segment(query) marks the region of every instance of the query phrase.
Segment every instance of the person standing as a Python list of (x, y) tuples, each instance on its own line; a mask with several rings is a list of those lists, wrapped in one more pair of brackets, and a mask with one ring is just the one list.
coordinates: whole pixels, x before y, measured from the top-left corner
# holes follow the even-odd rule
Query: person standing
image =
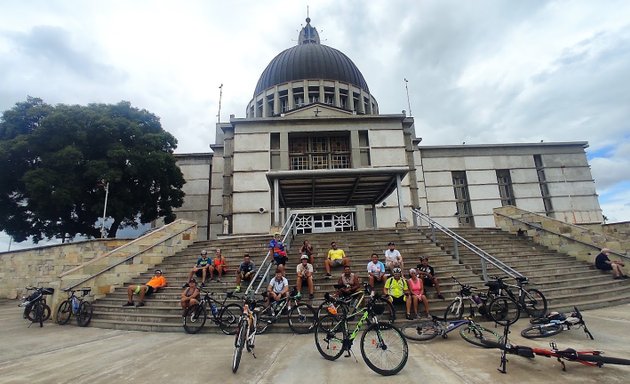
[(276, 232), (273, 237), (268, 246), (268, 248), (273, 258), (276, 265), (276, 269), (281, 271), (282, 274), (285, 275), (285, 266), (288, 259), (284, 244), (281, 239), (281, 233)]

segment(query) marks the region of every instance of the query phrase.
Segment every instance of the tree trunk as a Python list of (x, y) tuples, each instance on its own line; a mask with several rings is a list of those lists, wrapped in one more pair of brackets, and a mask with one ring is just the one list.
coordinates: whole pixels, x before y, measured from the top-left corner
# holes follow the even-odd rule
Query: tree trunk
[(108, 238), (115, 238), (116, 236), (117, 230), (118, 230), (121, 223), (121, 220), (116, 218), (114, 218), (114, 220), (108, 231), (107, 239)]

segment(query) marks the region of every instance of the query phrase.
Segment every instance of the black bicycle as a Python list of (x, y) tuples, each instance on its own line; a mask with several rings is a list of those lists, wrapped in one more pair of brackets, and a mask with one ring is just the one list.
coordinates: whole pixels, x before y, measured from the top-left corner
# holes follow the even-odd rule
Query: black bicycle
[[(366, 294), (365, 290), (359, 290), (347, 296), (336, 297), (326, 292), (324, 300), (317, 309), (317, 319), (330, 313), (330, 310), (336, 311), (336, 313), (342, 314), (351, 318), (358, 314), (362, 313), (362, 308), (365, 304), (365, 300)], [(396, 314), (394, 306), (387, 298), (380, 296), (375, 296), (374, 300), (379, 304), (383, 305), (384, 311), (378, 315), (380, 323), (393, 323), (396, 318)], [(335, 283), (334, 288), (339, 289), (344, 287)]]
[[(83, 327), (87, 326), (92, 319), (93, 311), (93, 307), (91, 303), (85, 300), (85, 298), (90, 292), (92, 288), (84, 288), (77, 290), (67, 290), (69, 297), (59, 305), (55, 318), (57, 324), (64, 325), (68, 323), (72, 315), (74, 314), (76, 318), (78, 326)], [(82, 292), (82, 296), (76, 296), (75, 292), (79, 291)]]
[(41, 328), (43, 326), (43, 322), (49, 319), (51, 314), (51, 309), (46, 303), (45, 295), (51, 295), (55, 292), (53, 288), (34, 287), (26, 287), (27, 290), (34, 291), (30, 296), (21, 298), (24, 300), (19, 305), (20, 307), (24, 307), (23, 317), (31, 321), (31, 325), (34, 323), (39, 323)]
[[(532, 317), (543, 317), (547, 312), (547, 300), (543, 294), (538, 289), (526, 289), (525, 287), (529, 282), (528, 278), (523, 276), (519, 276), (515, 278), (517, 285), (509, 284), (504, 281), (506, 277), (493, 277), (494, 281), (490, 281), (485, 284), (489, 287), (488, 292), (489, 301), (488, 308), (491, 304), (497, 297), (506, 296), (512, 299), (518, 305), (520, 310), (524, 311)], [(515, 294), (513, 290), (515, 290), (519, 293)]]
[(431, 340), (440, 335), (444, 339), (448, 338), (448, 334), (458, 328), (461, 337), (466, 341), (474, 345), (487, 348), (487, 346), (480, 341), (485, 339), (500, 342), (500, 336), (495, 332), (482, 326), (470, 319), (444, 321), (433, 315), (431, 320), (422, 320), (406, 323), (401, 328), (401, 332), (409, 339), (419, 341), (426, 341)]
[(521, 331), (521, 335), (526, 338), (550, 337), (559, 333), (565, 330), (569, 330), (573, 327), (583, 328), (584, 331), (591, 340), (595, 339), (588, 329), (580, 311), (574, 305), (574, 311), (567, 316), (566, 314), (558, 312), (553, 312), (542, 318), (535, 318), (530, 320), (531, 325), (525, 328)]
[[(312, 332), (315, 328), (317, 323), (317, 319), (316, 312), (310, 304), (300, 301), (301, 296), (294, 287), (289, 294), (289, 296), (282, 299), (267, 306), (266, 303), (261, 302), (257, 304), (261, 308), (258, 317), (256, 333), (263, 334), (271, 324), (275, 323), (285, 314), (287, 314), (288, 325), (293, 332), (300, 334), (304, 334)], [(266, 298), (268, 292), (263, 292), (263, 298)]]
[(482, 292), (478, 292), (478, 288), (467, 284), (463, 284), (453, 276), (450, 278), (457, 283), (461, 287), (458, 295), (447, 307), (444, 314), (444, 321), (459, 320), (463, 318), (466, 305), (468, 303), (469, 315), (471, 317), (475, 317), (475, 311), (489, 319), (490, 319), (487, 310), (488, 295)]
[(202, 296), (198, 304), (191, 305), (185, 311), (183, 317), (183, 327), (186, 333), (195, 334), (199, 332), (204, 326), (208, 317), (208, 308), (210, 309), (211, 317), (211, 321), (218, 325), (222, 332), (227, 335), (232, 335), (236, 333), (239, 317), (243, 310), (242, 306), (237, 303), (231, 303), (226, 305), (226, 302), (231, 299), (241, 299), (241, 297), (231, 291), (227, 291), (221, 302), (213, 297), (214, 293), (209, 292), (201, 289)]

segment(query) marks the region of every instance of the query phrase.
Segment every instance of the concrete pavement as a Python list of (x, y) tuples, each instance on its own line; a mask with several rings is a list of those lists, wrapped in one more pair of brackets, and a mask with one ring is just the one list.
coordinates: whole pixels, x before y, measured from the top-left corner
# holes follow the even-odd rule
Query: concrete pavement
[[(18, 301), (2, 300), (0, 304), (0, 383), (180, 383), (298, 383), (302, 384), (335, 382), (342, 383), (378, 382), (397, 383), (423, 382), (428, 383), (538, 383), (542, 382), (565, 383), (630, 383), (630, 366), (607, 365), (602, 368), (593, 368), (567, 362), (567, 371), (563, 372), (556, 360), (539, 357), (531, 360), (514, 356), (510, 356), (507, 374), (498, 373), (499, 351), (475, 347), (462, 340), (456, 332), (450, 333), (448, 340), (436, 339), (425, 343), (409, 342), (409, 360), (406, 366), (396, 377), (382, 377), (370, 370), (362, 360), (358, 343), (353, 348), (357, 359), (341, 357), (338, 361), (332, 362), (322, 359), (315, 347), (312, 335), (269, 334), (258, 336), (256, 344), (256, 359), (245, 351), (237, 375), (230, 372), (234, 338), (218, 334), (152, 333), (77, 327), (73, 325), (59, 326), (49, 321), (41, 328), (22, 319)], [(560, 333), (553, 339), (562, 347), (605, 350), (608, 355), (630, 359), (630, 304), (609, 308), (585, 311), (584, 318), (596, 340), (590, 341), (580, 329)], [(527, 340), (520, 337), (520, 331), (528, 322), (523, 318), (514, 327), (511, 337), (512, 343), (546, 347), (549, 339)]]

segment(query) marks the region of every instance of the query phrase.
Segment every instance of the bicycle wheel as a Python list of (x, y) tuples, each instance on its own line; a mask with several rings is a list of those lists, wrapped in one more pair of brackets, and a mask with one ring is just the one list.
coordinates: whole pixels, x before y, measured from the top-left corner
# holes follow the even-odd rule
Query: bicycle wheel
[(240, 362), (243, 348), (246, 342), (246, 336), (248, 325), (247, 319), (242, 319), (244, 320), (240, 321), (235, 339), (234, 350), (233, 354), (232, 369), (233, 373), (237, 372)]
[(444, 321), (459, 320), (463, 318), (464, 306), (463, 300), (459, 297), (452, 302), (448, 305), (445, 311), (444, 316)]
[(55, 322), (60, 325), (64, 325), (68, 323), (71, 317), (72, 313), (72, 308), (70, 300), (65, 300), (59, 305), (55, 318)]
[(514, 323), (520, 318), (520, 309), (518, 304), (514, 300), (507, 296), (499, 296), (491, 301), (488, 307), (488, 312), (493, 321), (500, 325), (506, 326)]
[(424, 320), (408, 323), (407, 323), (401, 327), (401, 331), (404, 336), (409, 339), (419, 341), (425, 341), (430, 340), (436, 337), (440, 332), (438, 325), (434, 321), (430, 320)]
[(630, 365), (630, 360), (621, 358), (611, 357), (601, 355), (583, 354), (577, 352), (577, 356), (578, 356), (577, 360), (571, 360), (574, 361), (583, 361), (599, 363), (598, 365), (608, 364), (625, 365)]
[(219, 327), (224, 334), (228, 335), (232, 335), (236, 334), (238, 327), (238, 322), (243, 310), (242, 306), (236, 303), (232, 303), (227, 305), (221, 309), (217, 318), (217, 322)]
[(406, 364), (408, 357), (408, 345), (404, 335), (394, 326), (390, 324), (379, 324), (371, 324), (363, 333), (360, 342), (362, 356), (367, 365), (374, 371), (385, 376), (389, 376), (397, 374)]
[(256, 333), (261, 334), (265, 333), (269, 326), (275, 321), (275, 317), (272, 313), (272, 308), (270, 306), (263, 309), (258, 313), (258, 317), (256, 327)]
[(543, 337), (549, 337), (557, 334), (563, 331), (563, 326), (559, 324), (542, 324), (540, 325), (535, 325), (529, 326), (525, 328), (521, 331), (521, 336), (529, 339)]
[[(324, 300), (318, 308), (316, 313), (317, 319), (319, 319), (327, 315), (331, 314), (328, 309), (329, 306), (334, 303)], [(340, 303), (335, 305), (338, 316), (346, 317), (350, 310), (347, 305)]]
[(524, 291), (519, 301), (522, 309), (528, 314), (533, 317), (543, 317), (547, 312), (547, 301), (545, 297), (539, 290), (535, 289), (529, 289), (528, 291)]
[[(43, 321), (45, 321), (49, 319), (51, 314), (51, 310), (49, 306), (46, 304), (42, 303), (43, 307)], [(27, 315), (28, 320), (32, 322), (37, 322), (37, 321), (34, 316), (34, 312), (33, 310), (35, 306), (35, 304), (33, 304), (30, 309)]]
[(300, 334), (305, 334), (313, 331), (317, 323), (316, 315), (314, 310), (309, 304), (305, 303), (301, 303), (289, 310), (288, 318), (288, 322), (289, 326), (293, 332)]
[(472, 344), (477, 346), (487, 348), (491, 348), (486, 344), (482, 341), (489, 341), (498, 343), (500, 341), (500, 337), (497, 333), (478, 324), (473, 323), (461, 327), (459, 332), (461, 337), (466, 341)]
[(92, 318), (93, 312), (93, 307), (90, 302), (85, 301), (81, 302), (76, 318), (78, 326), (82, 327), (86, 327), (90, 322)]
[(379, 297), (375, 299), (375, 305), (384, 305), (384, 310), (382, 314), (377, 315), (379, 323), (387, 323), (392, 324), (396, 319), (396, 312), (394, 307), (392, 303), (388, 300)]
[(42, 303), (38, 302), (34, 305), (33, 312), (34, 323), (39, 323), (40, 327), (43, 327), (44, 315), (44, 307)]
[(320, 318), (314, 332), (316, 347), (319, 352), (325, 359), (333, 361), (339, 358), (343, 354), (344, 348), (345, 320), (339, 318), (333, 315), (327, 315), (321, 318)]
[(194, 304), (186, 309), (184, 313), (184, 319), (183, 326), (186, 333), (192, 334), (196, 334), (202, 329), (205, 324), (207, 316), (207, 311), (204, 305), (198, 304)]

